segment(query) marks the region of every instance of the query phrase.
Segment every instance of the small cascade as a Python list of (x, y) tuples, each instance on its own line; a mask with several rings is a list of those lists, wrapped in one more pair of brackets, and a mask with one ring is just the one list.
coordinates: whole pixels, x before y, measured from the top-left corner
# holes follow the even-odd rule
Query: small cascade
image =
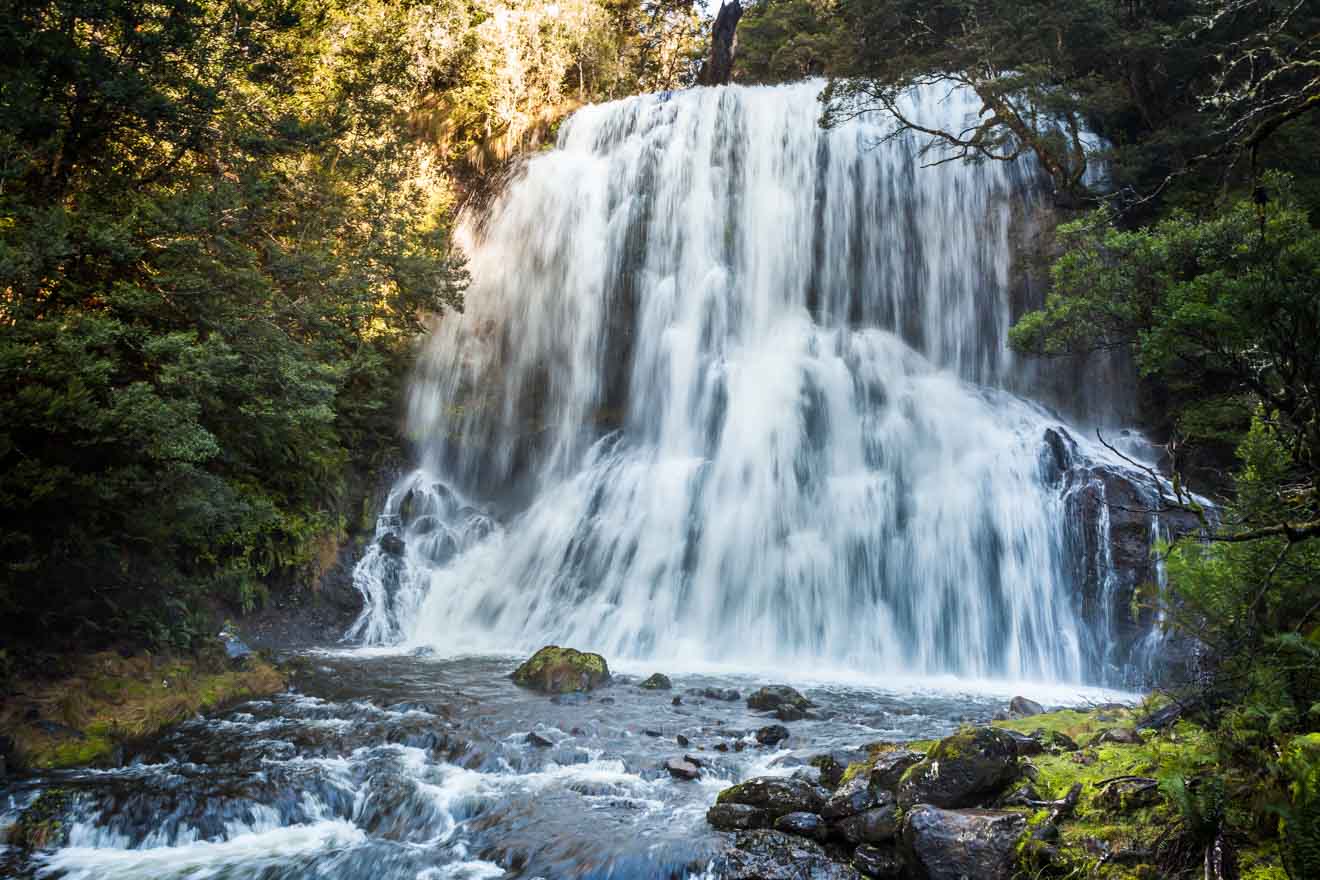
[[(438, 324), (410, 390), (410, 428), (421, 449), (418, 469), (396, 486), (382, 515), (380, 538), (357, 569), (367, 607), (349, 635), (369, 644), (429, 645), (450, 650), (523, 650), (558, 641), (623, 658), (899, 673), (1107, 682), (1125, 682), (1147, 627), (1123, 611), (1136, 583), (1132, 559), (1115, 559), (1105, 480), (1132, 480), (1127, 465), (1033, 398), (1061, 383), (1014, 358), (1005, 337), (1026, 296), (1013, 274), (1013, 242), (1037, 210), (1037, 176), (1030, 162), (947, 163), (909, 138), (891, 138), (884, 117), (864, 117), (826, 132), (817, 126), (819, 82), (780, 87), (696, 89), (584, 108), (564, 124), (556, 149), (531, 159), (486, 214), (465, 227), (473, 281), (465, 313)], [(929, 88), (910, 94), (912, 115), (953, 127), (976, 115), (980, 102), (957, 90)], [(1078, 393), (1073, 420), (1111, 421), (1124, 401)]]

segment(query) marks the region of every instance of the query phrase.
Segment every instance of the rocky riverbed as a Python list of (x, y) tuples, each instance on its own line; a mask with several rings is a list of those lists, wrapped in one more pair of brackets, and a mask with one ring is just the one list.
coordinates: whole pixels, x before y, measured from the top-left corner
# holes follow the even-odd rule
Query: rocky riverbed
[[(1009, 870), (1034, 834), (1033, 857), (1069, 860), (1079, 849), (1071, 823), (1093, 822), (1103, 789), (1088, 789), (1053, 841), (1040, 830), (1040, 804), (1066, 797), (1064, 767), (1108, 772), (1125, 750), (1146, 755), (1151, 733), (1136, 735), (1136, 744), (1092, 741), (1108, 730), (1133, 728), (1134, 711), (1121, 707), (1039, 716), (1043, 733), (1032, 735), (1031, 718), (993, 722), (1016, 731), (983, 729), (997, 716), (1007, 718), (1012, 689), (927, 682), (887, 688), (743, 674), (699, 674), (631, 667), (553, 694), (517, 685), (511, 676), (524, 658), (312, 651), (284, 658), (290, 690), (191, 721), (122, 755), (118, 766), (52, 772), (11, 780), (0, 796), (0, 824), (8, 828), (0, 869), (5, 876), (77, 878), (204, 877), (303, 878), (690, 877), (954, 877), (949, 871)], [(1078, 690), (1038, 689), (1027, 693), (1047, 706), (1104, 702), (1106, 695)], [(947, 841), (978, 841), (959, 855)], [(1093, 756), (1091, 765), (1071, 762), (1076, 754)]]

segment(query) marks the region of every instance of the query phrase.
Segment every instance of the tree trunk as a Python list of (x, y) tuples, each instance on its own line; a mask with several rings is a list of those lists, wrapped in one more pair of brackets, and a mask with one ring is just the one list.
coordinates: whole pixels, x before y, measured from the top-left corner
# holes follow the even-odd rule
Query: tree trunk
[(730, 0), (730, 2), (722, 2), (713, 26), (710, 51), (699, 78), (700, 85), (722, 85), (730, 82), (736, 51), (736, 28), (743, 11), (739, 0)]

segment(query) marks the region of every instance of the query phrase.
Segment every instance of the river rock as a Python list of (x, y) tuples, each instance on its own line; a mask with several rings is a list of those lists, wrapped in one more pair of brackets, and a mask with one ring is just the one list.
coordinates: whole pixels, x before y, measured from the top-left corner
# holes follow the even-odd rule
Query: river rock
[(803, 812), (820, 813), (824, 805), (824, 799), (819, 789), (804, 781), (781, 777), (757, 777), (735, 785), (721, 792), (717, 798), (717, 805), (728, 804), (743, 804), (764, 810), (771, 821), (792, 812)]
[(928, 804), (918, 804), (906, 812), (902, 831), (903, 841), (914, 865), (930, 880), (1010, 880), (1014, 875), (1017, 840), (1026, 826), (1026, 815), (1019, 813), (978, 810), (944, 810)]
[(1025, 757), (1042, 753), (1045, 749), (1043, 744), (1039, 738), (1031, 736), (1012, 730), (1006, 730), (1002, 731), (1013, 740), (1017, 756)]
[(839, 819), (854, 815), (879, 805), (884, 801), (892, 803), (894, 799), (892, 794), (872, 786), (868, 775), (859, 773), (841, 784), (838, 788), (827, 800), (822, 810), (822, 815), (827, 819)]
[(773, 725), (761, 728), (756, 732), (755, 737), (758, 743), (762, 745), (771, 746), (775, 745), (789, 738), (790, 734), (787, 728), (781, 725)]
[(896, 789), (906, 771), (923, 760), (926, 755), (903, 747), (878, 754), (870, 773), (870, 781), (873, 788), (892, 791)]
[(609, 681), (610, 675), (605, 659), (600, 654), (580, 652), (574, 649), (548, 646), (541, 649), (512, 673), (513, 682), (521, 686), (547, 693), (562, 694), (589, 691)]
[(671, 758), (666, 761), (665, 766), (671, 776), (679, 779), (690, 780), (694, 780), (700, 778), (700, 769), (696, 764), (688, 760), (680, 758)]
[(866, 760), (867, 754), (860, 750), (837, 750), (812, 756), (808, 760), (808, 764), (819, 769), (822, 784), (830, 788), (837, 788), (850, 764)]
[(1044, 714), (1045, 710), (1042, 705), (1023, 696), (1014, 696), (1010, 702), (1009, 707), (1010, 713), (1020, 717), (1026, 717)]
[(896, 836), (899, 829), (899, 819), (895, 805), (892, 802), (886, 805), (869, 809), (841, 820), (834, 825), (834, 829), (849, 842), (855, 844), (877, 844), (891, 842)]
[(546, 748), (554, 746), (554, 742), (534, 731), (526, 735), (525, 741), (529, 744), (539, 748)]
[(825, 822), (819, 814), (804, 812), (793, 812), (779, 817), (774, 824), (775, 829), (784, 832), (814, 839), (823, 842), (829, 835), (829, 828)]
[(377, 542), (382, 551), (392, 556), (401, 557), (405, 554), (406, 545), (403, 539), (399, 535), (392, 532), (388, 532), (380, 536)]
[(864, 875), (881, 880), (898, 880), (903, 874), (903, 861), (893, 846), (881, 847), (864, 844), (857, 847), (853, 854), (852, 865)]
[(729, 831), (758, 829), (766, 827), (769, 823), (769, 818), (764, 810), (747, 804), (725, 803), (717, 803), (708, 810), (706, 816), (708, 823), (718, 830)]
[(776, 831), (765, 830), (746, 832), (738, 835), (734, 846), (716, 864), (715, 874), (725, 880), (857, 880), (860, 875), (851, 866), (833, 860), (821, 845), (805, 838)]
[(747, 698), (747, 705), (751, 710), (775, 712), (782, 706), (789, 706), (800, 710), (804, 713), (815, 705), (797, 691), (790, 687), (782, 685), (774, 685), (761, 688)]
[(724, 689), (712, 687), (694, 688), (688, 689), (687, 694), (692, 697), (703, 698), (726, 702), (735, 702), (742, 698), (739, 691), (732, 689)]
[(651, 690), (671, 690), (672, 684), (668, 677), (660, 673), (655, 673), (639, 684), (639, 688)]
[(979, 728), (947, 737), (935, 746), (923, 761), (911, 767), (904, 775), (897, 788), (898, 803), (906, 809), (916, 804), (925, 804), (946, 808), (973, 806), (1011, 781), (1017, 775), (1017, 754), (1014, 740), (1002, 731), (994, 728)]

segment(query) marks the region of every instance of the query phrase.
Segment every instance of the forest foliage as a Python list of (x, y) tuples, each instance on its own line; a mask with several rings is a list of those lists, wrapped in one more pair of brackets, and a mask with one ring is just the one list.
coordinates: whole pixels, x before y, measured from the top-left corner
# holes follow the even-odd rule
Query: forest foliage
[(376, 0), (41, 0), (0, 10), (0, 383), (0, 630), (16, 638), (188, 646), (206, 626), (198, 610), (208, 600), (241, 612), (261, 603), (272, 586), (306, 579), (342, 536), (352, 475), (398, 455), (398, 396), (423, 324), (461, 306), (466, 272), (450, 237), (463, 182), (535, 139), (576, 103), (689, 83), (696, 71), (699, 8), (682, 0), (443, 0), (434, 4)]

